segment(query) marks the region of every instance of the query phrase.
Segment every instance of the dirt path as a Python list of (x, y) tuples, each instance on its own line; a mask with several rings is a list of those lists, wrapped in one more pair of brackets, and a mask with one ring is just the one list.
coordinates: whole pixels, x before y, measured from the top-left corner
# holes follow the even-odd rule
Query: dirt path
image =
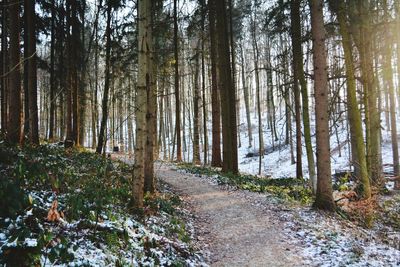
[(239, 192), (234, 192), (223, 190), (218, 185), (213, 185), (202, 179), (193, 175), (179, 172), (170, 165), (158, 165), (156, 169), (156, 175), (179, 193), (187, 196), (194, 209), (196, 217), (196, 229), (200, 245), (206, 248), (210, 254), (209, 259), (211, 266), (302, 266), (302, 258), (297, 255), (296, 249), (286, 242), (282, 227), (282, 223), (272, 215), (256, 206)]

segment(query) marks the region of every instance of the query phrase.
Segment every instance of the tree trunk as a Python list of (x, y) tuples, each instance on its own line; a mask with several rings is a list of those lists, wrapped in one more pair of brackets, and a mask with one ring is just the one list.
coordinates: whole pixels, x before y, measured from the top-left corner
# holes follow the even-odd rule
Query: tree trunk
[(227, 172), (238, 173), (237, 137), (236, 112), (235, 104), (236, 104), (235, 92), (232, 83), (232, 76), (229, 50), (228, 29), (226, 13), (226, 6), (225, 1), (215, 1), (215, 13), (219, 15), (216, 20), (216, 30), (218, 34), (218, 63), (219, 77), (221, 88), (221, 104), (222, 118), (223, 148), (223, 162), (222, 171)]
[(345, 6), (343, 0), (337, 1), (330, 0), (331, 9), (337, 14), (340, 32), (342, 36), (342, 43), (344, 51), (345, 59), (347, 82), (347, 98), (349, 111), (350, 130), (352, 133), (352, 143), (354, 143), (355, 150), (357, 157), (355, 164), (358, 164), (360, 169), (360, 177), (358, 177), (361, 183), (360, 187), (361, 196), (366, 199), (371, 197), (370, 181), (369, 180), (365, 154), (366, 152), (364, 143), (361, 116), (358, 106), (357, 100), (353, 58), (352, 52), (351, 41), (346, 21), (345, 10)]
[(136, 135), (135, 158), (133, 173), (133, 178), (132, 191), (133, 195), (132, 202), (133, 208), (143, 208), (144, 186), (145, 164), (146, 141), (147, 129), (146, 122), (147, 106), (148, 102), (147, 98), (151, 88), (152, 77), (151, 76), (152, 67), (149, 61), (152, 46), (151, 43), (151, 1), (139, 0), (138, 5), (138, 56), (138, 64), (139, 68), (138, 75), (138, 82), (136, 100)]
[(221, 153), (221, 124), (220, 101), (218, 85), (217, 78), (217, 44), (215, 28), (215, 8), (214, 1), (210, 0), (208, 3), (209, 13), (210, 48), (211, 66), (211, 94), (212, 116), (212, 155), (211, 166), (216, 167), (222, 166)]
[(106, 37), (106, 57), (105, 74), (104, 91), (102, 103), (102, 116), (99, 135), (98, 140), (97, 148), (96, 149), (96, 153), (101, 154), (103, 150), (106, 150), (106, 147), (102, 148), (106, 139), (106, 133), (108, 114), (108, 103), (110, 83), (111, 76), (110, 78), (111, 61), (110, 63), (111, 55), (111, 24), (112, 8), (110, 3), (107, 7), (107, 14)]
[(360, 41), (358, 46), (359, 48), (361, 65), (361, 69), (363, 77), (364, 93), (366, 99), (365, 103), (366, 109), (366, 118), (368, 118), (366, 125), (367, 139), (367, 161), (369, 173), (370, 176), (375, 185), (382, 186), (383, 184), (382, 168), (380, 156), (380, 116), (378, 112), (377, 101), (377, 80), (374, 73), (373, 60), (372, 32), (371, 27), (371, 19), (369, 16), (369, 6), (370, 2), (365, 0), (358, 0), (357, 2), (360, 13), (361, 22), (360, 25)]
[(55, 123), (55, 111), (56, 105), (55, 92), (56, 88), (55, 83), (56, 79), (55, 74), (55, 37), (56, 39), (55, 32), (55, 27), (56, 13), (55, 0), (51, 0), (51, 36), (50, 59), (50, 108), (49, 113), (50, 111), (49, 118), (49, 130), (48, 137), (50, 141), (53, 141), (54, 137)]
[(311, 186), (315, 195), (317, 188), (317, 181), (315, 175), (315, 169), (314, 154), (312, 148), (311, 134), (310, 125), (310, 115), (308, 109), (308, 97), (307, 82), (304, 76), (303, 61), (303, 55), (301, 31), (300, 6), (300, 0), (291, 0), (291, 11), (292, 33), (293, 55), (293, 59), (294, 77), (300, 85), (301, 89), (303, 113), (304, 139), (307, 154), (308, 170), (310, 177)]
[[(397, 134), (396, 111), (396, 98), (394, 90), (393, 78), (392, 59), (392, 47), (391, 42), (390, 35), (386, 35), (384, 53), (383, 72), (385, 88), (389, 95), (389, 99), (390, 107), (389, 106), (390, 114), (391, 134), (392, 148), (393, 166), (393, 170), (395, 177), (399, 177), (400, 173), (399, 159), (398, 140)], [(388, 10), (387, 1), (384, 1), (383, 8), (385, 12), (385, 18), (389, 19), (390, 16)], [(396, 189), (400, 189), (400, 182), (396, 180), (395, 187)]]
[(8, 73), (8, 44), (7, 46), (8, 29), (7, 20), (8, 16), (7, 11), (8, 11), (7, 6), (8, 1), (4, 1), (3, 0), (1, 26), (2, 24), (1, 33), (1, 73), (0, 71), (1, 78), (0, 83), (1, 81), (1, 129), (2, 133), (6, 133), (7, 129), (8, 113), (8, 76), (4, 74)]
[(67, 61), (66, 96), (66, 136), (65, 145), (73, 143), (74, 138), (73, 135), (72, 112), (72, 86), (73, 88), (72, 82), (73, 62), (72, 49), (73, 51), (72, 43), (73, 41), (71, 35), (70, 30), (72, 23), (71, 0), (67, 0), (67, 8), (66, 12), (67, 22), (66, 28), (67, 38), (66, 43), (67, 41), (67, 54), (68, 56)]
[(252, 135), (252, 128), (250, 114), (249, 94), (249, 90), (246, 84), (245, 65), (244, 50), (242, 45), (240, 45), (241, 51), (241, 57), (242, 69), (241, 67), (242, 75), (242, 83), (243, 91), (245, 106), (246, 114), (247, 126), (249, 141), (249, 148), (252, 147), (253, 138)]
[(23, 102), (23, 134), (22, 139), (29, 138), (25, 141), (29, 141), (30, 132), (29, 130), (30, 126), (29, 103), (29, 92), (28, 88), (29, 72), (28, 62), (29, 54), (28, 48), (29, 44), (28, 17), (26, 7), (29, 4), (27, 0), (24, 0), (24, 4), (23, 25), (24, 30), (23, 39), (24, 44), (23, 57), (23, 62), (21, 63), (23, 66), (23, 93), (22, 104)]
[(176, 139), (177, 157), (177, 161), (180, 162), (182, 161), (181, 134), (180, 123), (180, 101), (179, 78), (179, 57), (178, 48), (179, 50), (178, 44), (179, 40), (178, 39), (178, 26), (177, 3), (178, 5), (177, 0), (174, 0), (174, 57), (175, 61), (174, 65), (175, 75), (175, 81), (175, 116), (176, 124), (175, 122)]
[[(29, 110), (29, 138), (31, 143), (37, 145), (39, 144), (38, 112), (37, 99), (37, 83), (36, 48), (36, 32), (35, 27), (36, 23), (35, 14), (35, 0), (25, 0), (25, 5), (27, 16), (28, 26), (27, 24), (28, 42), (28, 88)], [(49, 100), (52, 101), (52, 99)]]
[[(87, 74), (86, 68), (87, 62), (85, 59), (85, 53), (90, 54), (91, 51), (85, 51), (85, 18), (86, 4), (86, 0), (81, 1), (81, 15), (80, 13), (81, 20), (81, 24), (77, 26), (80, 30), (81, 36), (80, 41), (81, 41), (79, 49), (77, 50), (79, 56), (77, 59), (77, 61), (80, 66), (80, 76), (78, 89), (77, 96), (77, 107), (78, 117), (77, 142), (80, 146), (84, 146), (85, 140), (85, 130), (86, 108), (86, 72)], [(97, 27), (97, 25), (94, 26)]]
[(256, 19), (255, 14), (252, 23), (252, 43), (253, 47), (254, 63), (255, 78), (256, 86), (256, 95), (257, 107), (258, 123), (259, 145), (259, 165), (258, 172), (261, 176), (262, 168), (261, 170), (262, 164), (262, 160), (264, 153), (264, 152), (263, 129), (261, 111), (261, 99), (259, 71), (259, 53), (256, 32)]
[(152, 16), (149, 12), (148, 21), (148, 30), (146, 36), (148, 40), (146, 46), (148, 50), (146, 52), (146, 58), (147, 70), (146, 77), (149, 79), (146, 82), (147, 112), (146, 115), (146, 134), (145, 153), (144, 157), (145, 159), (144, 182), (144, 192), (153, 194), (155, 191), (154, 162), (154, 152), (156, 144), (157, 122), (157, 109), (156, 102), (157, 104), (156, 79), (157, 75), (155, 66), (153, 63), (153, 58), (154, 50), (153, 52), (152, 31)]
[[(228, 0), (229, 10), (229, 34), (230, 50), (231, 54), (232, 76), (232, 82), (233, 90), (235, 91), (236, 107), (236, 121), (237, 127), (239, 126), (240, 122), (240, 109), (239, 101), (238, 92), (236, 84), (237, 79), (236, 76), (236, 45), (234, 36), (233, 21), (233, 0)], [(242, 147), (241, 146), (240, 132), (238, 130), (238, 136), (237, 134), (238, 142), (238, 147)]]
[(71, 45), (71, 78), (72, 107), (72, 117), (73, 115), (72, 124), (72, 137), (75, 145), (79, 145), (80, 136), (79, 135), (79, 116), (80, 118), (79, 109), (79, 102), (78, 92), (79, 90), (78, 67), (80, 64), (79, 59), (80, 39), (79, 35), (79, 31), (78, 6), (78, 0), (69, 0), (72, 2), (71, 9), (72, 36), (71, 37), (72, 44)]
[[(66, 84), (67, 84), (66, 80), (68, 76), (68, 68), (69, 67), (65, 68), (64, 63), (64, 58), (65, 52), (64, 54), (65, 24), (65, 10), (63, 5), (59, 7), (60, 13), (60, 17), (58, 27), (58, 46), (57, 44), (58, 52), (58, 68), (57, 72), (59, 79), (59, 83), (60, 91), (62, 92), (59, 96), (59, 112), (60, 116), (59, 131), (59, 136), (62, 140), (65, 136), (65, 132), (67, 124), (65, 116), (65, 111), (66, 103), (65, 99), (67, 92), (68, 94), (68, 89), (66, 89)], [(67, 72), (65, 76), (64, 72)], [(68, 48), (68, 43), (67, 46)]]
[(193, 152), (193, 163), (197, 165), (198, 164), (200, 164), (200, 157), (199, 132), (200, 128), (199, 111), (200, 92), (199, 85), (199, 70), (200, 66), (199, 61), (199, 52), (197, 48), (196, 50), (195, 61), (194, 65), (193, 98)]
[(7, 139), (10, 143), (15, 144), (21, 143), (22, 118), (21, 117), (22, 108), (21, 103), (21, 77), (20, 68), (21, 70), (20, 61), (20, 17), (19, 13), (20, 9), (20, 2), (9, 5), (9, 18), (10, 40), (9, 55), (10, 57), (9, 62), (10, 66), (9, 81), (9, 109)]
[(202, 68), (202, 104), (203, 124), (203, 135), (204, 139), (203, 150), (203, 161), (205, 166), (208, 162), (208, 140), (207, 119), (207, 108), (206, 110), (207, 102), (206, 98), (205, 69), (205, 64), (204, 45), (204, 41), (202, 41), (202, 64), (201, 62)]
[(320, 209), (335, 211), (335, 206), (332, 195), (332, 183), (330, 157), (330, 147), (328, 101), (328, 93), (327, 70), (325, 46), (325, 31), (323, 17), (323, 0), (310, 0), (312, 36), (313, 42), (314, 75), (315, 101), (316, 137), (317, 147), (317, 185), (316, 198), (313, 206)]

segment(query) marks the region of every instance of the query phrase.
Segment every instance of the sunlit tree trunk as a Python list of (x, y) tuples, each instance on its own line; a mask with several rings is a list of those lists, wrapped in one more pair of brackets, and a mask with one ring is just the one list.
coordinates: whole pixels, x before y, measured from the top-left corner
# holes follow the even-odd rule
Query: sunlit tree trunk
[(144, 189), (145, 169), (146, 137), (148, 133), (146, 116), (148, 111), (148, 94), (150, 93), (152, 80), (152, 65), (149, 61), (151, 58), (152, 47), (151, 32), (151, 1), (143, 0), (139, 0), (138, 5), (138, 67), (138, 80), (135, 109), (136, 113), (136, 135), (135, 158), (133, 173), (132, 193), (133, 195), (132, 202), (133, 208), (142, 208), (143, 206)]
[[(380, 156), (380, 116), (378, 112), (377, 100), (378, 98), (377, 94), (378, 92), (377, 88), (378, 84), (377, 78), (375, 76), (373, 65), (373, 49), (371, 19), (369, 10), (370, 8), (370, 1), (364, 0), (359, 0), (353, 4), (357, 5), (358, 13), (351, 16), (354, 20), (359, 21), (359, 38), (354, 38), (360, 54), (361, 70), (362, 72), (364, 92), (364, 100), (366, 112), (365, 116), (367, 148), (367, 164), (370, 177), (376, 186), (382, 186), (383, 184), (382, 168)], [(357, 31), (352, 31), (354, 36)], [(357, 23), (353, 23), (354, 26)]]
[(334, 1), (330, 0), (331, 9), (337, 14), (344, 53), (345, 58), (346, 74), (347, 78), (346, 82), (347, 86), (347, 97), (350, 126), (350, 130), (352, 133), (352, 142), (354, 146), (357, 157), (353, 164), (358, 164), (360, 171), (360, 177), (358, 177), (361, 183), (360, 187), (361, 196), (366, 199), (371, 197), (371, 190), (366, 161), (366, 152), (363, 138), (363, 134), (360, 110), (358, 108), (355, 77), (351, 41), (346, 20), (345, 7), (343, 0)]

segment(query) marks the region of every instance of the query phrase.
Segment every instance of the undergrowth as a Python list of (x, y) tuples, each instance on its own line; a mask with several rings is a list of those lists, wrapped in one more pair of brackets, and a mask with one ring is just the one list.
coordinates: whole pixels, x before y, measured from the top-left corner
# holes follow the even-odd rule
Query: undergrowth
[[(190, 241), (184, 223), (177, 212), (177, 208), (181, 203), (179, 197), (169, 194), (160, 194), (146, 197), (144, 211), (139, 214), (133, 214), (129, 207), (131, 199), (131, 167), (123, 162), (111, 160), (81, 149), (65, 149), (56, 145), (44, 145), (36, 147), (12, 147), (0, 141), (0, 213), (0, 265), (15, 266), (35, 266), (39, 265), (68, 263), (74, 260), (75, 251), (87, 243), (92, 243), (94, 247), (106, 247), (108, 251), (119, 253), (124, 250), (137, 251), (137, 244), (132, 243), (132, 238), (141, 238), (137, 241), (144, 251), (144, 255), (137, 254), (134, 258), (155, 263), (160, 262), (159, 255), (149, 248), (165, 246), (155, 240), (130, 234), (116, 223), (123, 218), (131, 218), (142, 225), (152, 216), (161, 216), (164, 220), (155, 222), (168, 230), (159, 231), (164, 235), (186, 242)], [(51, 205), (56, 199), (61, 217), (60, 222), (48, 222), (46, 217)], [(114, 262), (117, 266), (125, 261), (121, 258)], [(141, 230), (143, 236), (149, 235), (146, 231)], [(183, 259), (174, 256), (178, 262)], [(142, 228), (135, 223), (133, 227)]]
[(268, 193), (284, 200), (298, 202), (304, 204), (310, 204), (312, 201), (312, 194), (311, 190), (304, 179), (289, 178), (275, 179), (250, 175), (223, 173), (217, 168), (196, 166), (188, 163), (183, 163), (178, 165), (179, 168), (193, 174), (200, 175), (211, 176), (216, 179), (219, 184), (226, 184), (234, 186), (240, 189), (248, 190), (253, 192)]

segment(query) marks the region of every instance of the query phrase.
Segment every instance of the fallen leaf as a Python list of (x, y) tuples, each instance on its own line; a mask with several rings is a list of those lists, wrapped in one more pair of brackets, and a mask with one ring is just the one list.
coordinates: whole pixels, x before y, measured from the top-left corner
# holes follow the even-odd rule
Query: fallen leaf
[(58, 201), (56, 200), (54, 200), (51, 206), (51, 207), (48, 212), (47, 219), (47, 220), (51, 222), (58, 221), (59, 221), (61, 217), (60, 214), (57, 210), (58, 205)]

